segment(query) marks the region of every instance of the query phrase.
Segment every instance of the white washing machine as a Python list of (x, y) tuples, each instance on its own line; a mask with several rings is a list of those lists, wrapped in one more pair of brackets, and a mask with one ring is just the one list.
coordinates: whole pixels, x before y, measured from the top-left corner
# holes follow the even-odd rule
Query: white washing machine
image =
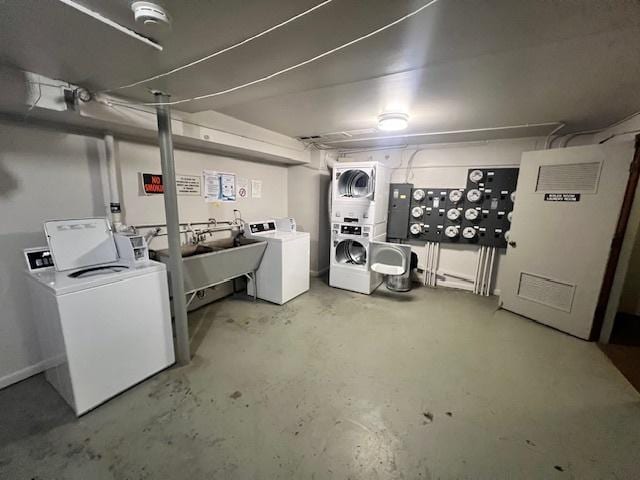
[(365, 294), (370, 294), (383, 282), (383, 275), (404, 275), (410, 266), (411, 251), (410, 246), (392, 243), (383, 241), (386, 233), (372, 225), (359, 225), (347, 223), (346, 224), (332, 224), (332, 240), (330, 276), (329, 280), (330, 286)]
[(146, 260), (142, 261), (122, 260), (118, 257), (112, 233), (106, 219), (81, 219), (46, 223), (45, 229), (50, 247), (25, 251), (29, 268), (27, 277), (36, 325), (43, 356), (47, 363), (45, 376), (79, 416), (121, 392), (174, 363), (174, 353), (166, 270), (163, 264)]
[[(244, 237), (267, 241), (267, 246), (261, 263), (256, 273), (257, 297), (264, 300), (281, 305), (309, 290), (310, 240), (310, 233), (296, 231), (295, 222), (291, 219), (270, 219), (260, 221), (244, 222)], [(252, 295), (255, 288), (253, 280), (248, 281), (248, 293)]]
[(386, 223), (389, 192), (390, 170), (378, 162), (342, 162), (335, 165), (333, 170), (332, 189), (332, 212), (331, 216), (332, 222), (347, 223), (375, 224)]

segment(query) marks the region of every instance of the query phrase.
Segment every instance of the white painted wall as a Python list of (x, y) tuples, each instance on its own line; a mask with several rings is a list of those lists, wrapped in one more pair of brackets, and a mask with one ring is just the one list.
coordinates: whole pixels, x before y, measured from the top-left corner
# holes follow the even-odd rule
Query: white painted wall
[[(240, 177), (262, 181), (262, 198), (239, 199), (232, 203), (206, 203), (201, 197), (191, 196), (178, 196), (180, 222), (191, 222), (206, 221), (211, 217), (221, 220), (233, 220), (233, 209), (240, 209), (244, 220), (257, 220), (270, 217), (282, 217), (287, 215), (287, 178), (288, 170), (285, 166), (259, 163), (223, 157), (197, 152), (177, 149), (174, 153), (176, 172), (182, 174), (201, 175), (204, 169), (233, 173)], [(116, 144), (116, 153), (120, 167), (122, 187), (122, 199), (125, 222), (130, 225), (157, 224), (165, 224), (164, 203), (162, 195), (143, 195), (140, 189), (139, 172), (161, 173), (160, 158), (157, 146), (118, 140)], [(162, 248), (166, 245), (164, 236), (153, 240), (152, 247)]]
[[(409, 182), (417, 186), (430, 186), (448, 188), (465, 188), (468, 169), (480, 167), (484, 168), (499, 167), (519, 167), (522, 152), (544, 148), (544, 138), (525, 138), (519, 139), (467, 143), (426, 145), (405, 149), (355, 153), (342, 157), (339, 161), (380, 161), (392, 168), (392, 182), (397, 183)], [(439, 267), (442, 271), (473, 278), (478, 246), (442, 244)], [(472, 290), (473, 284), (447, 274), (439, 281), (439, 285)], [(499, 264), (506, 251), (501, 249), (495, 264), (493, 286), (498, 286), (500, 271)], [(425, 250), (421, 247), (412, 247), (419, 257), (419, 267), (423, 268), (425, 259)], [(413, 156), (411, 166), (407, 169), (409, 160)]]
[(22, 248), (46, 245), (43, 229), (43, 222), (50, 219), (87, 217), (105, 214), (102, 182), (100, 172), (104, 149), (101, 139), (33, 128), (22, 125), (0, 123), (0, 229), (0, 388), (40, 371), (42, 361), (31, 317), (29, 297), (24, 276), (25, 267), (22, 255)]
[(294, 217), (298, 225), (299, 230), (309, 232), (311, 245), (310, 254), (310, 270), (312, 275), (320, 275), (328, 270), (330, 259), (330, 237), (328, 203), (328, 194), (330, 179), (330, 171), (327, 167), (327, 151), (313, 151), (311, 155), (311, 164), (307, 166), (288, 167), (288, 215)]

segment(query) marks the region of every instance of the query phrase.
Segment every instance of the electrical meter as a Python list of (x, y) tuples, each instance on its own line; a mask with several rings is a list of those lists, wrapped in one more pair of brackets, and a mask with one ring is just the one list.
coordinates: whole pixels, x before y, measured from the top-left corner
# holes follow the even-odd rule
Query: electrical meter
[(412, 208), (411, 213), (412, 217), (417, 218), (418, 218), (422, 217), (423, 213), (423, 209), (421, 207), (417, 206)]
[(511, 191), (510, 198), (512, 203), (515, 203), (516, 196), (516, 192), (514, 190), (512, 193)]
[(410, 231), (413, 235), (417, 235), (421, 233), (422, 228), (421, 228), (420, 224), (415, 223), (410, 225)]
[(473, 227), (465, 227), (462, 232), (462, 236), (467, 239), (474, 239), (477, 233), (475, 228)]
[(459, 190), (451, 190), (449, 193), (449, 200), (453, 203), (457, 203), (461, 200), (463, 196), (463, 192)]
[(425, 198), (425, 194), (424, 190), (420, 189), (416, 189), (413, 193), (413, 196), (414, 200), (419, 201), (423, 200)]
[(472, 221), (476, 220), (479, 216), (479, 211), (474, 208), (470, 208), (466, 210), (464, 215), (466, 220)]
[(507, 218), (510, 223), (512, 222), (513, 212), (508, 212), (507, 217)]
[(458, 237), (459, 233), (459, 227), (457, 226), (447, 226), (445, 229), (445, 235), (449, 238), (454, 238)]
[(469, 176), (469, 180), (472, 182), (477, 184), (479, 182), (483, 179), (483, 172), (480, 170), (474, 170), (470, 172)]
[(480, 190), (476, 189), (472, 189), (467, 192), (467, 200), (471, 202), (475, 203), (479, 202), (482, 197), (482, 193)]
[(456, 221), (460, 219), (461, 213), (457, 208), (452, 208), (447, 211), (447, 218), (452, 221)]

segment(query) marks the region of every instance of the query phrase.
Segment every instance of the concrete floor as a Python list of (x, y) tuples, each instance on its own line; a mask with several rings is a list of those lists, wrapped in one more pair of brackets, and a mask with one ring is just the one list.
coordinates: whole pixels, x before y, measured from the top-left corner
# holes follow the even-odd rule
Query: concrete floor
[(496, 300), (450, 290), (420, 288), (406, 295), (392, 295), (383, 288), (369, 297), (330, 288), (316, 279), (310, 292), (282, 307), (259, 302), (254, 304), (241, 297), (228, 298), (192, 314), (195, 354), (192, 365), (165, 371), (77, 420), (40, 375), (0, 392), (0, 477), (4, 479), (413, 479), (502, 479), (525, 478), (628, 479), (640, 477), (640, 397), (595, 345), (578, 340), (496, 308)]

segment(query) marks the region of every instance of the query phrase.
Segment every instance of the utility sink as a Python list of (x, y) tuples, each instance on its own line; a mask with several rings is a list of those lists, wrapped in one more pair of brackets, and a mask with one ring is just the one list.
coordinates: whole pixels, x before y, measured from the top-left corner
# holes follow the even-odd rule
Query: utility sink
[[(196, 245), (184, 245), (182, 249), (184, 284), (185, 293), (189, 294), (227, 281), (240, 276), (251, 275), (258, 269), (267, 246), (267, 242), (237, 236), (207, 242), (203, 242)], [(153, 251), (153, 258), (164, 263), (168, 263), (169, 255), (169, 249)]]

